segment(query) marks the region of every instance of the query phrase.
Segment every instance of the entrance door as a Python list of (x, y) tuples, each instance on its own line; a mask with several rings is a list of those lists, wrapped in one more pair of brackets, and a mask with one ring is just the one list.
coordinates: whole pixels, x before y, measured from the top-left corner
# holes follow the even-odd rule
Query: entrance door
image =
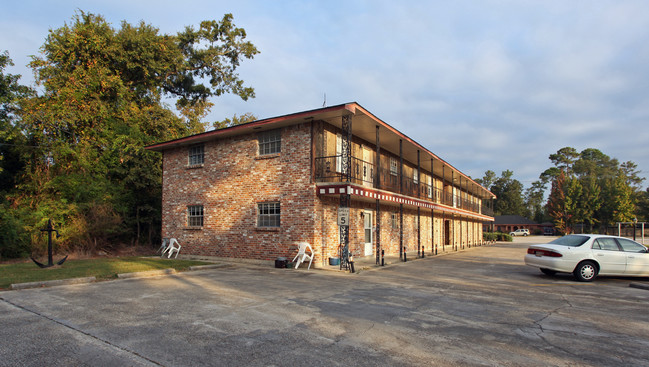
[(364, 211), (364, 256), (369, 256), (373, 254), (373, 211)]
[(373, 160), (374, 152), (368, 148), (364, 146), (362, 150), (363, 150), (362, 176), (362, 184), (366, 186), (372, 187), (374, 180), (374, 169)]

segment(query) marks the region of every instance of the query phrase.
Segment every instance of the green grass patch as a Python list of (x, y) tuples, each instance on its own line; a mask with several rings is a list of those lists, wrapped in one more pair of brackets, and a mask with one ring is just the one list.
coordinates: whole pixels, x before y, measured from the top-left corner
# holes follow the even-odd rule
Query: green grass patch
[(77, 260), (69, 260), (61, 265), (48, 268), (40, 268), (32, 262), (0, 265), (0, 289), (8, 289), (11, 284), (74, 278), (95, 276), (98, 280), (115, 279), (119, 273), (126, 273), (173, 268), (177, 271), (186, 271), (190, 266), (212, 264), (207, 262), (187, 260), (135, 257), (121, 257), (119, 258), (108, 258)]

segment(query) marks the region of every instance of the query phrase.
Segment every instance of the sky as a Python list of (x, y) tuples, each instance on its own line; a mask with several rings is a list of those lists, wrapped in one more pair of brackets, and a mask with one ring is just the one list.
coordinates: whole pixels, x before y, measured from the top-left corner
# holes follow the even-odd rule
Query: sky
[(207, 120), (219, 120), (250, 112), (260, 119), (313, 109), (328, 106), (354, 101), (474, 179), (483, 177), (485, 171), (510, 171), (528, 188), (551, 163), (548, 156), (567, 146), (577, 149), (595, 148), (620, 162), (633, 161), (639, 166), (641, 178), (649, 175), (649, 1), (560, 0), (402, 1), (365, 0), (283, 1), (207, 1), (129, 0), (92, 1), (68, 0), (48, 1), (20, 0), (4, 4), (0, 13), (0, 51), (7, 50), (16, 65), (4, 72), (23, 75), (22, 84), (33, 84), (32, 70), (27, 67), (31, 55), (38, 55), (49, 31), (69, 23), (77, 10), (101, 15), (117, 29), (123, 20), (135, 25), (142, 21), (158, 28), (161, 33), (174, 34), (189, 26), (197, 27), (202, 20), (220, 20), (225, 13), (233, 13), (235, 26), (245, 28), (248, 39), (262, 52), (241, 64), (237, 72), (247, 85), (255, 88), (256, 98), (245, 101), (231, 95), (212, 98), (214, 106)]

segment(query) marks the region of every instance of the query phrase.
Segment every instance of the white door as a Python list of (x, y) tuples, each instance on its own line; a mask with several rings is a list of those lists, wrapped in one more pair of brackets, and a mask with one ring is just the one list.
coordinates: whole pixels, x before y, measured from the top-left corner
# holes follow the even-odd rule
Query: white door
[(364, 256), (369, 256), (373, 254), (373, 226), (372, 228), (373, 220), (373, 211), (364, 211)]
[(362, 171), (363, 169), (362, 175), (363, 185), (373, 187), (374, 176), (373, 155), (373, 151), (366, 147), (363, 147), (363, 164)]
[(621, 252), (614, 238), (609, 238), (603, 237), (595, 240), (593, 244), (593, 251), (595, 258), (600, 264), (600, 268), (599, 273), (603, 275), (610, 274), (615, 274), (619, 275), (624, 273), (626, 266), (626, 259), (627, 255), (622, 250)]
[(626, 255), (626, 265), (625, 274), (649, 276), (649, 253), (647, 253), (646, 247), (630, 240), (624, 239), (617, 239), (624, 252)]

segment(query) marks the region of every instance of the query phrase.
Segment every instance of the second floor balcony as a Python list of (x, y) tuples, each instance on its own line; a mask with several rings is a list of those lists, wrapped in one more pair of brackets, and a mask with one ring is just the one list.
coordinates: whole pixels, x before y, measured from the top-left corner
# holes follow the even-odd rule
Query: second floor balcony
[[(362, 185), (368, 187), (384, 190), (451, 207), (462, 209), (476, 213), (492, 216), (494, 211), (486, 205), (482, 205), (478, 202), (470, 200), (464, 192), (453, 193), (452, 186), (446, 186), (447, 190), (444, 190), (414, 178), (400, 175), (398, 171), (378, 167), (374, 164), (352, 156), (351, 161), (351, 183)], [(320, 182), (346, 182), (346, 176), (343, 171), (342, 158), (338, 156), (315, 157), (315, 181)]]

